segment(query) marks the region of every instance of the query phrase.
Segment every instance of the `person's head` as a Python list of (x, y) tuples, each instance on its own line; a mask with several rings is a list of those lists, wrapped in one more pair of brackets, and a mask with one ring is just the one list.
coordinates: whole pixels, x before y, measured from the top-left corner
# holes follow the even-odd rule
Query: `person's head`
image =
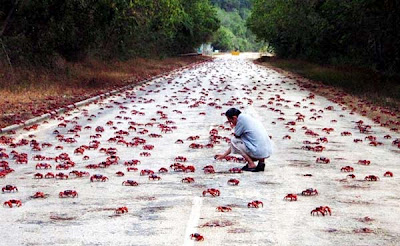
[(227, 110), (225, 114), (229, 122), (234, 126), (236, 126), (238, 117), (241, 113), (241, 111), (235, 108), (229, 108), (231, 109)]

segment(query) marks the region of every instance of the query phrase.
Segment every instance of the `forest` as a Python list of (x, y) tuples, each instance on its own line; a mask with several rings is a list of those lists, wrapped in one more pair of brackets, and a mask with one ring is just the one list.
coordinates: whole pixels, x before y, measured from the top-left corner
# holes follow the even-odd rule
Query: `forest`
[(89, 56), (104, 59), (128, 59), (134, 57), (164, 57), (191, 52), (202, 43), (211, 42), (214, 48), (223, 51), (237, 50), (244, 51), (257, 51), (265, 45), (278, 57), (302, 59), (321, 64), (340, 65), (349, 65), (369, 68), (389, 74), (400, 72), (400, 4), (395, 0), (230, 0), (95, 0), (2, 0), (0, 7), (0, 63), (47, 65), (60, 57), (68, 61), (80, 61)]
[(218, 50), (225, 51), (235, 50), (244, 51), (258, 51), (262, 46), (262, 42), (256, 42), (256, 36), (246, 27), (246, 21), (251, 12), (251, 0), (211, 0), (212, 4), (217, 8), (218, 17), (221, 23), (221, 26), (215, 34), (212, 43), (213, 47)]
[(248, 27), (255, 33), (258, 39), (267, 42), (270, 51), (283, 58), (293, 58), (306, 60), (322, 64), (341, 65), (349, 65), (371, 69), (388, 74), (398, 74), (400, 70), (400, 3), (395, 0), (348, 0), (344, 1), (330, 0), (254, 0), (252, 12), (247, 22)]
[(0, 7), (0, 34), (1, 60), (9, 63), (46, 65), (57, 57), (71, 61), (78, 61), (90, 56), (108, 59), (112, 58), (123, 59), (140, 56), (168, 56), (192, 51), (197, 46), (212, 39), (213, 33), (218, 30), (220, 23), (217, 16), (217, 11), (208, 0), (91, 0), (2, 0)]

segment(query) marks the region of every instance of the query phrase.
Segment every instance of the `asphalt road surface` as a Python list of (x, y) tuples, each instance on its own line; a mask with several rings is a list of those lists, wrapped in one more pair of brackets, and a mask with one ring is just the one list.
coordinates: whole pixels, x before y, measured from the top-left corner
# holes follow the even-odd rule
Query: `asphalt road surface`
[[(0, 202), (16, 199), (21, 201), (22, 206), (9, 208), (6, 204), (0, 210), (1, 245), (262, 245), (400, 245), (399, 149), (391, 143), (399, 136), (365, 118), (302, 88), (294, 80), (269, 69), (255, 65), (245, 57), (221, 56), (214, 61), (151, 81), (134, 89), (75, 110), (42, 124), (36, 129), (18, 131), (10, 142), (1, 144), (2, 159), (15, 171), (0, 179), (1, 188), (7, 185), (17, 186), (18, 191), (0, 193)], [(236, 107), (262, 121), (273, 140), (274, 153), (266, 162), (266, 172), (252, 173), (230, 173), (229, 168), (242, 167), (244, 163), (229, 161), (215, 162), (213, 156), (226, 150), (232, 130), (222, 114), (231, 107)], [(195, 168), (195, 172), (183, 172), (181, 167), (175, 170), (170, 166), (177, 162)], [(68, 179), (44, 178), (48, 172), (68, 174)], [(77, 191), (77, 197), (59, 198), (59, 193), (67, 190)], [(139, 175), (144, 168), (151, 170), (162, 179), (150, 180), (149, 174)], [(109, 178), (104, 182), (91, 182), (89, 178), (96, 174)], [(329, 206), (331, 214), (316, 211), (312, 217), (311, 211), (321, 206)], [(219, 189), (220, 196), (202, 195), (209, 188)], [(319, 195), (305, 196), (301, 192), (309, 188), (316, 189)], [(263, 207), (249, 208), (248, 203), (255, 200), (262, 201)], [(199, 243), (189, 236), (197, 232), (205, 239)], [(51, 169), (35, 169), (38, 163), (50, 163)], [(212, 164), (216, 173), (206, 174), (203, 167)], [(289, 193), (297, 195), (297, 202), (283, 199)], [(88, 172), (89, 176), (77, 177), (72, 170)], [(123, 186), (122, 181), (134, 180), (138, 186)], [(23, 161), (23, 153), (27, 154), (27, 164), (17, 164), (15, 158)], [(126, 206), (128, 213), (116, 214), (115, 209)], [(231, 211), (221, 212), (216, 209), (220, 206), (230, 207)], [(37, 192), (43, 192), (46, 198), (31, 198)], [(237, 186), (226, 183), (233, 178), (240, 181)], [(369, 175), (377, 176), (377, 181), (364, 180)], [(181, 182), (186, 176), (195, 179), (190, 183)], [(344, 166), (351, 166), (355, 171), (344, 172)], [(392, 171), (393, 177), (384, 177), (386, 171)], [(211, 129), (216, 129), (218, 133), (211, 138)], [(178, 156), (186, 157), (187, 161), (175, 160)], [(169, 172), (159, 173), (159, 169), (165, 167)], [(75, 165), (67, 169), (55, 169), (60, 167)], [(358, 126), (368, 130), (362, 134)], [(128, 173), (127, 168), (138, 168)], [(125, 176), (116, 176), (120, 170)], [(92, 164), (95, 169), (86, 168)], [(134, 160), (141, 161), (136, 166)]]

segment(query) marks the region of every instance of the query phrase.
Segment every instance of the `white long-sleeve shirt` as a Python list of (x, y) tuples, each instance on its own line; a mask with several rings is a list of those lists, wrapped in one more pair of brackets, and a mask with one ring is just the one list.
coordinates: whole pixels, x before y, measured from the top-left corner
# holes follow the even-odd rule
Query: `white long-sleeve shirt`
[(243, 142), (250, 152), (250, 156), (256, 158), (265, 158), (269, 157), (272, 153), (272, 147), (270, 139), (268, 134), (261, 122), (255, 119), (248, 115), (241, 113), (238, 117), (237, 123), (234, 130), (234, 134), (238, 137), (240, 137)]

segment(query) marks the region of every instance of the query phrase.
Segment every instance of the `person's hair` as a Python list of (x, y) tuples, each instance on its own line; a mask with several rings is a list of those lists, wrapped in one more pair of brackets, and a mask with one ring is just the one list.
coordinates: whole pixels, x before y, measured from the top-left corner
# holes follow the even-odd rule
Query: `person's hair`
[(230, 109), (226, 111), (225, 115), (227, 116), (225, 117), (232, 118), (234, 116), (239, 116), (241, 113), (241, 111), (235, 108), (230, 108)]

